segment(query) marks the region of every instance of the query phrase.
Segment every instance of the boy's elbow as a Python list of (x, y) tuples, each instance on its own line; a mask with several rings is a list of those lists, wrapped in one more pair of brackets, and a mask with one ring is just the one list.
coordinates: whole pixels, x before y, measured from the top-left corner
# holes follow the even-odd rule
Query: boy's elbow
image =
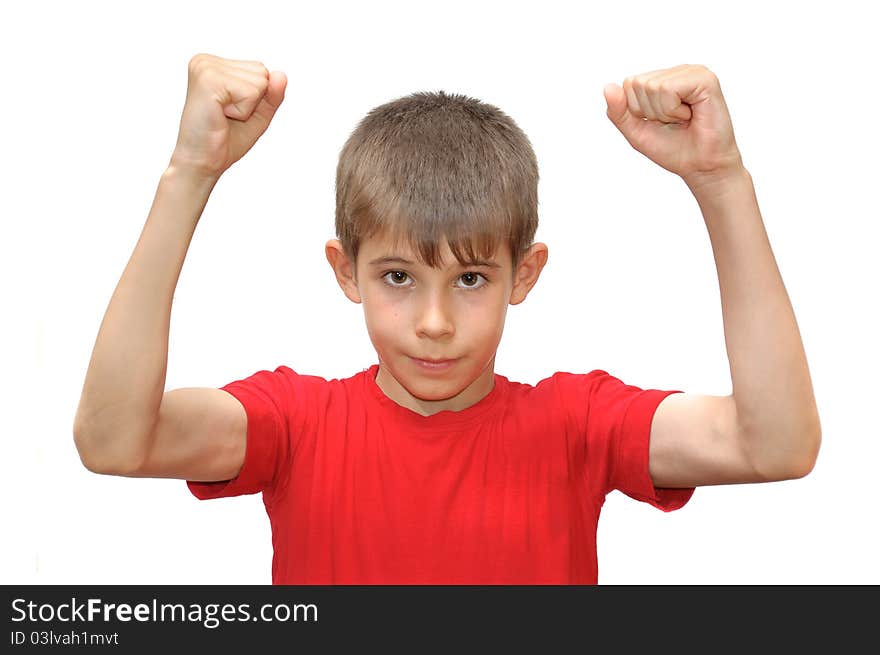
[(814, 470), (818, 457), (821, 441), (821, 429), (817, 429), (799, 433), (797, 439), (787, 441), (790, 445), (786, 452), (765, 453), (763, 457), (753, 459), (753, 468), (755, 472), (756, 481), (767, 482), (783, 481), (804, 478)]
[(106, 450), (96, 446), (93, 440), (83, 431), (75, 427), (73, 433), (74, 443), (82, 465), (89, 471), (97, 474), (122, 476), (130, 474), (136, 467), (122, 463), (118, 457), (109, 456)]
[(818, 431), (813, 439), (811, 440), (810, 445), (795, 471), (797, 479), (805, 477), (813, 471), (817, 461), (821, 443), (821, 431)]
[(798, 473), (797, 477), (802, 478), (812, 472), (816, 464), (821, 446), (822, 434), (821, 427), (818, 423), (814, 429), (809, 432), (809, 438), (805, 441), (804, 452), (796, 472)]
[(106, 463), (101, 461), (96, 455), (93, 449), (89, 449), (87, 440), (83, 433), (75, 429), (73, 434), (74, 438), (74, 442), (81, 464), (89, 471), (93, 473), (106, 474)]
[(790, 480), (803, 478), (810, 474), (814, 469), (816, 464), (821, 443), (821, 431), (817, 430), (802, 441), (799, 451), (790, 455), (772, 478), (776, 480)]

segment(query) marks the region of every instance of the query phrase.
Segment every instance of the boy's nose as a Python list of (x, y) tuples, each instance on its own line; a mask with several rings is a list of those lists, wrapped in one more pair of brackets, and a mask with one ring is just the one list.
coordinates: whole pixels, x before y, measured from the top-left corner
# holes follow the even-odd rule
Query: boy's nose
[(425, 300), (419, 310), (416, 329), (418, 336), (436, 339), (453, 335), (455, 331), (451, 313), (439, 294), (431, 294)]

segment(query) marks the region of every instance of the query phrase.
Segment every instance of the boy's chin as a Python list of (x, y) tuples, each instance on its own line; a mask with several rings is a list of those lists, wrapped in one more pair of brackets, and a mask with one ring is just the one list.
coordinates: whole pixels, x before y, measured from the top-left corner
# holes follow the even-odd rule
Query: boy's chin
[(455, 398), (462, 390), (455, 387), (449, 382), (441, 383), (434, 381), (426, 382), (416, 381), (415, 383), (406, 385), (404, 387), (412, 397), (420, 401), (433, 402), (447, 401)]
[(450, 400), (466, 389), (474, 380), (464, 380), (460, 359), (447, 366), (437, 369), (426, 368), (410, 357), (406, 362), (401, 362), (397, 371), (388, 371), (402, 388), (411, 396), (419, 400), (433, 402)]
[(426, 375), (415, 372), (406, 374), (398, 381), (412, 397), (425, 401), (440, 401), (452, 399), (463, 391), (468, 385), (466, 381), (462, 381), (458, 376), (447, 376), (439, 377), (435, 375)]

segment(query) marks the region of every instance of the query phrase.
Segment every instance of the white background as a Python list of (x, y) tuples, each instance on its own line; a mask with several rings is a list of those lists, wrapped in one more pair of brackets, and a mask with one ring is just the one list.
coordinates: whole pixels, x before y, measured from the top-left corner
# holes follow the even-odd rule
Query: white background
[(698, 206), (682, 181), (633, 150), (605, 115), (604, 84), (680, 63), (703, 63), (719, 76), (745, 164), (753, 176), (763, 219), (804, 340), (823, 427), (823, 445), (815, 470), (804, 479), (779, 483), (699, 488), (686, 508), (667, 514), (615, 492), (608, 497), (598, 530), (599, 583), (880, 583), (880, 530), (875, 495), (880, 432), (876, 418), (878, 209), (877, 50), (869, 48), (875, 26), (865, 3), (628, 3), (494, 2), (245, 3), (212, 1), (180, 3), (18, 3), (2, 20), (2, 194), (2, 437), (0, 441), (0, 583), (269, 584), (272, 553), (269, 524), (259, 495), (198, 502), (180, 480), (119, 478), (92, 474), (81, 465), (72, 440), (72, 423), (97, 331), (107, 304), (136, 242), (174, 145), (186, 88), (187, 61), (198, 52), (258, 61), (289, 76), (286, 99), (265, 136), (217, 184), (195, 234), (174, 298), (166, 387), (217, 386), (281, 364), (326, 378), (348, 377), (375, 362), (360, 307), (344, 298), (323, 255), (324, 242), (333, 236), (335, 166), (340, 148), (359, 119), (374, 106), (420, 89), (464, 93), (502, 107), (529, 135), (540, 164), (538, 240), (549, 244), (550, 260), (526, 303), (510, 308), (495, 371), (531, 385), (557, 371), (587, 372), (600, 367), (634, 386), (723, 395), (731, 389), (714, 258)]

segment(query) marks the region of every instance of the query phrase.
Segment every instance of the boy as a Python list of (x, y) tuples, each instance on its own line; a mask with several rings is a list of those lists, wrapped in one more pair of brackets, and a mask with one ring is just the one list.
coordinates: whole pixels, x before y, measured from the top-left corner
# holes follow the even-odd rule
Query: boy
[(213, 185), (263, 135), (285, 95), (286, 77), (259, 64), (199, 54), (190, 61), (188, 87), (177, 145), (140, 238), (111, 300), (98, 335), (74, 423), (75, 442), (85, 467), (100, 474), (181, 478), (200, 500), (261, 492), (273, 531), (273, 584), (596, 584), (596, 526), (605, 495), (614, 489), (668, 512), (685, 505), (696, 486), (782, 480), (805, 476), (814, 466), (822, 434), (809, 374), (794, 315), (769, 247), (749, 175), (743, 165), (717, 78), (703, 66), (685, 65), (635, 76), (604, 89), (608, 117), (636, 150), (683, 178), (699, 202), (715, 254), (734, 393), (726, 397), (631, 387), (601, 369), (583, 374), (558, 372), (532, 387), (493, 372), (507, 305), (523, 302), (547, 261), (547, 245), (531, 242), (537, 226), (537, 164), (527, 138), (511, 119), (496, 107), (462, 96), (420, 92), (377, 107), (360, 122), (340, 154), (337, 176), (336, 238), (326, 243), (326, 256), (346, 297), (362, 306), (379, 363), (349, 378), (329, 380), (281, 366), (217, 388), (164, 389), (171, 302), (186, 251)]

